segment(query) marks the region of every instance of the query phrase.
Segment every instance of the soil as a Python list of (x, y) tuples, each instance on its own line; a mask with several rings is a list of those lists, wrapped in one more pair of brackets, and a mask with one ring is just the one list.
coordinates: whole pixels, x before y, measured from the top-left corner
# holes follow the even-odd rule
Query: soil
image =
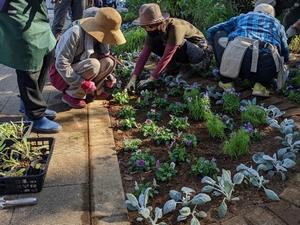
[[(253, 164), (251, 157), (255, 152), (263, 151), (267, 154), (272, 155), (282, 146), (279, 140), (274, 139), (277, 136), (281, 136), (278, 131), (267, 126), (259, 127), (264, 134), (262, 141), (251, 144), (250, 152), (245, 156), (235, 159), (223, 153), (224, 140), (215, 139), (210, 137), (206, 127), (205, 122), (199, 122), (189, 119), (190, 127), (186, 132), (197, 135), (198, 144), (196, 148), (187, 151), (192, 157), (192, 163), (180, 163), (176, 164), (177, 176), (168, 182), (158, 182), (159, 186), (159, 194), (155, 196), (150, 202), (153, 208), (156, 206), (162, 208), (165, 202), (170, 199), (168, 195), (171, 189), (179, 191), (184, 186), (193, 188), (198, 194), (203, 186), (201, 182), (201, 177), (191, 174), (191, 164), (200, 157), (204, 157), (209, 160), (215, 158), (219, 169), (223, 168), (234, 172), (237, 165), (243, 163), (249, 166)], [(144, 138), (138, 128), (124, 131), (119, 128), (117, 114), (121, 107), (111, 101), (109, 107), (111, 117), (113, 126), (114, 135), (119, 162), (123, 185), (125, 193), (134, 193), (134, 181), (140, 183), (143, 181), (151, 182), (155, 176), (155, 171), (143, 172), (132, 172), (127, 164), (131, 154), (123, 149), (123, 142), (124, 138), (139, 138), (143, 141), (141, 149), (149, 148), (157, 161), (163, 162), (168, 161), (169, 157), (168, 152), (168, 146), (162, 145), (157, 147), (150, 138)], [(228, 219), (234, 216), (242, 215), (254, 206), (262, 206), (267, 203), (272, 202), (265, 196), (264, 192), (248, 185), (243, 184), (237, 186), (234, 195), (239, 197), (240, 201), (228, 203), (228, 212), (225, 218)], [(211, 202), (197, 209), (204, 210), (208, 215), (205, 219), (201, 220), (201, 224), (205, 224), (218, 223), (223, 220), (218, 219), (216, 209), (219, 205), (221, 201), (222, 197), (213, 197)], [(287, 182), (282, 181), (280, 177), (273, 177), (267, 187), (279, 194), (287, 186)], [(183, 222), (177, 222), (176, 219), (179, 214), (178, 210), (163, 216), (163, 221), (170, 225), (179, 224), (190, 224), (190, 218)], [(209, 84), (216, 85), (216, 81), (212, 78), (206, 78), (194, 77), (186, 79), (190, 84), (196, 81), (204, 87)], [(150, 109), (150, 107), (146, 109), (137, 109), (136, 114), (136, 122), (143, 123), (146, 119), (146, 114)], [(237, 91), (241, 93), (240, 97), (245, 98), (252, 99), (250, 89), (245, 88), (241, 88)], [(162, 112), (162, 120), (158, 124), (159, 126), (166, 125), (169, 120), (169, 114), (164, 110), (157, 110)], [(131, 224), (142, 225), (146, 222), (136, 222), (137, 212), (129, 212), (129, 219)], [(299, 162), (296, 167), (289, 170), (288, 178), (294, 176), (299, 169)], [(234, 119), (237, 124), (235, 128), (240, 126), (240, 114), (235, 114)], [(213, 105), (213, 113), (221, 113), (220, 107)], [(168, 102), (183, 101), (179, 98), (168, 98)], [(163, 88), (158, 91), (163, 97), (166, 92)], [(130, 104), (134, 106), (135, 96), (130, 100)], [(230, 132), (227, 132), (225, 136), (229, 137)], [(258, 98), (260, 103), (263, 99)], [(178, 205), (177, 209), (181, 209)]]

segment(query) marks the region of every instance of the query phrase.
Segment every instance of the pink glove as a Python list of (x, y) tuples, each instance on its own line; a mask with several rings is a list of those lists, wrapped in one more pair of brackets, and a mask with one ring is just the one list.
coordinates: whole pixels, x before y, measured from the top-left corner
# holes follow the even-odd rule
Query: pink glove
[(81, 85), (81, 87), (87, 94), (92, 93), (97, 89), (94, 82), (92, 81), (90, 81), (84, 80)]

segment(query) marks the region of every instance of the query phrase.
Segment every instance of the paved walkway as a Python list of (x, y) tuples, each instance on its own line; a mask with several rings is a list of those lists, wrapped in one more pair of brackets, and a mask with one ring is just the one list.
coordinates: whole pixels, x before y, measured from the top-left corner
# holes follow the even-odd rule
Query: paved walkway
[[(39, 202), (36, 206), (19, 208), (7, 210), (0, 210), (0, 225), (7, 225), (103, 225), (107, 224), (114, 225), (127, 225), (127, 212), (124, 206), (124, 197), (117, 157), (114, 151), (114, 142), (112, 130), (110, 128), (110, 120), (107, 109), (103, 106), (104, 102), (98, 101), (91, 103), (87, 108), (78, 110), (71, 110), (60, 101), (61, 96), (51, 85), (47, 84), (44, 91), (44, 96), (50, 108), (55, 110), (59, 113), (56, 120), (63, 125), (63, 131), (58, 134), (52, 135), (56, 140), (54, 152), (52, 157), (43, 189), (40, 193), (27, 195), (28, 196), (36, 196)], [(16, 76), (13, 70), (0, 65), (0, 119), (7, 116), (20, 117), (18, 110), (19, 104)], [(32, 134), (33, 137), (50, 136), (48, 135)]]

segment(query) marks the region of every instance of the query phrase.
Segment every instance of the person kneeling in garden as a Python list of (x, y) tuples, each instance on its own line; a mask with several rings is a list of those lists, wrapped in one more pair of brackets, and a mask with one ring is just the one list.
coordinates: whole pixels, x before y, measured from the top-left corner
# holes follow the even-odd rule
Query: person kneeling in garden
[(138, 88), (143, 88), (159, 77), (161, 73), (176, 67), (189, 65), (193, 68), (198, 69), (208, 69), (212, 55), (212, 50), (209, 49), (207, 42), (203, 34), (198, 29), (188, 22), (177, 18), (169, 18), (169, 14), (162, 14), (159, 5), (152, 3), (148, 4), (143, 4), (139, 10), (139, 18), (132, 22), (136, 25), (139, 25), (143, 27), (147, 33), (147, 35), (142, 52), (141, 52), (130, 80), (125, 89), (134, 90), (137, 77), (140, 75), (151, 53), (152, 52), (161, 57), (159, 63), (153, 71), (148, 79), (139, 81)]
[(207, 38), (209, 42), (213, 47), (216, 60), (220, 67), (221, 80), (218, 85), (225, 90), (233, 87), (232, 81), (239, 76), (250, 81), (254, 84), (252, 95), (263, 96), (269, 96), (269, 91), (264, 87), (271, 84), (273, 80), (277, 75), (277, 88), (281, 89), (287, 76), (287, 70), (284, 63), (288, 62), (289, 54), (287, 39), (284, 28), (275, 17), (275, 10), (270, 4), (260, 4), (254, 8), (254, 12), (250, 12), (246, 14), (242, 14), (227, 21), (214, 26), (208, 29), (207, 34)]
[(109, 45), (118, 44), (116, 45), (124, 44), (126, 41), (120, 29), (122, 20), (120, 15), (115, 9), (108, 7), (99, 9), (94, 17), (85, 18), (78, 21), (62, 35), (57, 45), (55, 55), (55, 65), (52, 66), (49, 76), (54, 87), (63, 92), (62, 102), (64, 102), (73, 108), (82, 108), (86, 106), (86, 94), (92, 94), (96, 91), (99, 94), (102, 90), (105, 78), (108, 77), (115, 67), (116, 62), (110, 54)]

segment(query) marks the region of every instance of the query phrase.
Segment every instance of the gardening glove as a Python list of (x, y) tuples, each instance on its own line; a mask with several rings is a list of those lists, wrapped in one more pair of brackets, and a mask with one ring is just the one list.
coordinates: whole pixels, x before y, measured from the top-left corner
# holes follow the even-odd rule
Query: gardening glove
[(290, 26), (286, 32), (287, 38), (290, 38), (296, 35), (297, 33), (297, 29), (295, 27), (291, 26)]
[(85, 93), (89, 94), (94, 92), (97, 89), (95, 83), (92, 81), (84, 80), (81, 85), (81, 87), (85, 92)]
[(135, 85), (136, 81), (136, 77), (138, 76), (134, 75), (133, 75), (126, 86), (125, 89), (129, 91), (134, 92), (135, 90), (135, 89), (136, 83)]
[(147, 79), (146, 80), (142, 80), (138, 83), (137, 88), (139, 89), (143, 89), (150, 85), (153, 81), (154, 82), (155, 79), (151, 76)]

